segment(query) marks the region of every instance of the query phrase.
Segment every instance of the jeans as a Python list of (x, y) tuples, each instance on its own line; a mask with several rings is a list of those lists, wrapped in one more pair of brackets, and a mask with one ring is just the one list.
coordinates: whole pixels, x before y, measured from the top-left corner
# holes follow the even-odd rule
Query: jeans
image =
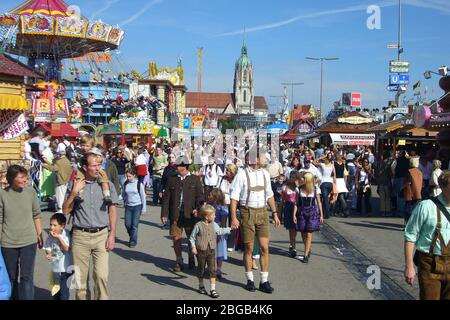
[(324, 219), (328, 219), (330, 216), (330, 203), (329, 196), (331, 193), (333, 189), (333, 184), (329, 182), (325, 182), (320, 185), (320, 186), (322, 197), (323, 208), (324, 214)]
[(153, 176), (152, 179), (153, 197), (153, 204), (154, 206), (158, 205), (159, 201), (159, 195), (161, 188), (161, 183), (162, 179), (159, 177)]
[(405, 204), (406, 204), (403, 193), (404, 180), (403, 176), (402, 178), (395, 178), (394, 181), (394, 191), (397, 201), (397, 207), (396, 211), (398, 212), (399, 216), (404, 217), (405, 215)]
[(123, 191), (124, 183), (126, 182), (126, 178), (127, 179), (125, 174), (123, 175), (118, 175), (119, 179), (119, 183)]
[(70, 298), (70, 292), (69, 288), (67, 284), (69, 277), (73, 275), (65, 272), (63, 272), (59, 274), (60, 280), (60, 291), (54, 296), (54, 300), (69, 300)]
[(137, 206), (125, 206), (125, 226), (127, 230), (128, 234), (130, 238), (130, 242), (129, 240), (130, 245), (136, 245), (137, 243), (138, 231), (138, 227), (142, 210), (143, 205), (139, 205)]
[[(37, 248), (37, 243), (21, 248), (1, 248), (7, 270), (12, 287), (12, 294), (11, 296), (13, 300), (34, 300), (34, 281), (33, 283), (34, 274), (35, 260)], [(19, 265), (20, 267), (20, 284), (19, 281)]]
[(358, 187), (357, 194), (357, 212), (361, 214), (362, 214), (362, 199), (364, 196), (365, 207), (366, 213), (369, 214), (371, 213), (371, 190), (370, 185), (367, 189), (365, 193), (364, 190), (364, 184), (360, 184)]
[(345, 216), (349, 215), (348, 214), (348, 211), (347, 202), (345, 198), (346, 193), (339, 193), (338, 195), (337, 202), (334, 207), (334, 211), (336, 215), (337, 214), (340, 212)]

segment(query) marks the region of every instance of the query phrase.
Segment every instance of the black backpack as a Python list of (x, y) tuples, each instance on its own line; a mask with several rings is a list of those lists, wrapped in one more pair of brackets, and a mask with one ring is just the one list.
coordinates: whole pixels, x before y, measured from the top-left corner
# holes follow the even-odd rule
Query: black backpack
[(73, 161), (75, 158), (75, 153), (73, 149), (71, 144), (69, 142), (69, 145), (67, 146), (64, 141), (64, 145), (66, 146), (65, 150), (66, 154), (66, 158), (70, 161)]

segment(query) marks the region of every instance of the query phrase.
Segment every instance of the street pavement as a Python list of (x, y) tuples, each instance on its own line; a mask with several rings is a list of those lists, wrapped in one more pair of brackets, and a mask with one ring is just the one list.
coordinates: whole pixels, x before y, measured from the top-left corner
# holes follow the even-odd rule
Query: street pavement
[[(327, 220), (321, 231), (314, 234), (311, 257), (308, 264), (303, 264), (298, 260), (288, 257), (287, 253), (289, 245), (287, 230), (282, 226), (276, 230), (271, 223), (270, 264), (269, 278), (275, 290), (273, 294), (266, 294), (259, 291), (252, 293), (244, 290), (245, 278), (241, 252), (229, 252), (229, 256), (223, 267), (224, 279), (217, 282), (217, 288), (222, 300), (333, 300), (399, 300), (418, 299), (418, 283), (411, 287), (405, 284), (403, 277), (403, 218), (390, 218), (353, 216), (348, 218), (333, 217)], [(116, 300), (210, 300), (210, 297), (197, 293), (198, 282), (195, 270), (187, 269), (187, 241), (183, 245), (185, 264), (185, 271), (177, 274), (170, 269), (174, 266), (174, 255), (168, 229), (161, 229), (160, 216), (160, 207), (148, 206), (148, 213), (141, 216), (138, 245), (132, 249), (127, 246), (128, 240), (124, 224), (124, 208), (118, 208), (117, 242), (116, 247), (110, 255), (110, 275), (109, 280), (110, 298)], [(49, 288), (49, 264), (45, 257), (44, 252), (40, 251), (36, 260), (35, 277), (36, 299), (51, 299)], [(53, 212), (43, 212), (43, 222), (48, 232), (49, 218)], [(259, 270), (254, 271), (256, 287), (258, 286), (260, 275)], [(300, 239), (297, 245), (298, 254), (302, 254), (303, 246)], [(375, 213), (377, 196), (375, 191), (374, 196)], [(205, 280), (207, 291), (210, 284)], [(74, 299), (74, 290), (70, 297)]]
[[(223, 280), (217, 283), (217, 289), (223, 299), (232, 300), (274, 299), (278, 300), (317, 299), (377, 299), (357, 277), (346, 266), (345, 259), (335, 252), (330, 244), (320, 233), (316, 233), (312, 247), (312, 254), (309, 264), (303, 264), (298, 260), (287, 257), (287, 250), (289, 245), (287, 231), (282, 227), (276, 231), (271, 224), (272, 229), (270, 251), (270, 271), (269, 278), (275, 290), (273, 294), (268, 294), (257, 291), (252, 294), (243, 288), (245, 279), (241, 252), (230, 252), (228, 260), (224, 263), (223, 270), (226, 274)], [(152, 300), (165, 299), (183, 300), (212, 299), (196, 292), (198, 283), (194, 270), (190, 270), (186, 267), (184, 272), (176, 273), (170, 271), (174, 264), (174, 255), (170, 238), (168, 236), (168, 230), (161, 230), (159, 221), (160, 207), (149, 207), (148, 214), (142, 215), (139, 230), (139, 244), (131, 250), (127, 245), (128, 239), (124, 225), (123, 209), (119, 207), (118, 231), (116, 248), (110, 255), (110, 269), (109, 286), (111, 299), (138, 300)], [(49, 289), (49, 264), (44, 256), (44, 252), (40, 251), (36, 260), (35, 277), (36, 299), (51, 299)], [(43, 222), (46, 227), (52, 212), (44, 212)], [(257, 287), (260, 277), (259, 272), (254, 272)], [(184, 258), (187, 263), (187, 244), (184, 244)], [(298, 243), (299, 250), (304, 248)], [(205, 281), (208, 290), (210, 285)], [(73, 290), (70, 297), (74, 298)]]

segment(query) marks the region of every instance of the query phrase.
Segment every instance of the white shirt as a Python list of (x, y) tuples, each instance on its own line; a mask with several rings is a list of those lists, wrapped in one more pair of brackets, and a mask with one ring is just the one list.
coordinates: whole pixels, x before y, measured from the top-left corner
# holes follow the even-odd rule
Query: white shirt
[(145, 155), (144, 154), (140, 154), (136, 159), (135, 164), (138, 165), (145, 165), (147, 164)]
[(330, 166), (326, 166), (325, 164), (321, 164), (322, 176), (321, 183), (333, 183), (333, 177), (332, 177), (334, 165), (331, 163)]
[(213, 164), (212, 166), (209, 165), (202, 167), (201, 171), (201, 175), (204, 176), (204, 184), (207, 186), (217, 186), (220, 180), (220, 178), (224, 175), (221, 169), (217, 164)]
[[(184, 177), (178, 174), (178, 177), (182, 180), (180, 181), (184, 181), (186, 178), (187, 177), (191, 175), (191, 174), (189, 171)], [(180, 202), (180, 206), (182, 202), (183, 204), (183, 190), (181, 193)]]
[(67, 147), (71, 146), (72, 149), (74, 149), (73, 145), (69, 142), (65, 140), (65, 141), (62, 142), (58, 144), (57, 151), (57, 153), (61, 154), (61, 151), (64, 151), (65, 152)]
[[(51, 253), (51, 259), (50, 261), (52, 272), (66, 272), (71, 264), (71, 256), (69, 252), (64, 252), (60, 246), (60, 242), (55, 238), (49, 236), (44, 245), (44, 250)], [(61, 235), (62, 239), (67, 246), (70, 246), (70, 235), (64, 229)]]
[[(267, 170), (261, 168), (261, 169), (254, 170), (249, 167), (245, 169), (239, 170), (231, 185), (231, 194), (230, 198), (233, 200), (239, 201), (242, 206), (253, 208), (265, 208), (267, 204), (268, 199), (274, 196), (271, 186), (270, 180), (270, 176)], [(250, 181), (250, 187), (263, 186), (264, 184), (264, 178), (266, 181), (266, 191), (251, 191), (248, 203), (246, 203), (247, 201), (248, 190), (247, 181), (245, 170), (248, 170)], [(264, 194), (266, 194), (266, 198), (264, 198)]]
[(27, 160), (32, 161), (35, 159), (31, 157), (31, 147), (29, 143), (30, 142), (25, 142), (24, 145), (24, 159)]
[(280, 175), (284, 173), (283, 167), (279, 161), (275, 161), (273, 162), (267, 166), (267, 171), (268, 169), (271, 178), (276, 178)]
[(220, 183), (219, 188), (222, 192), (224, 194), (225, 202), (226, 205), (230, 205), (231, 201), (230, 194), (231, 196), (231, 189), (232, 185), (227, 179), (223, 178)]
[(432, 192), (432, 196), (437, 197), (442, 191), (439, 186), (438, 181), (439, 176), (442, 174), (442, 170), (440, 169), (435, 169), (432, 173), (430, 182), (430, 186), (434, 187), (433, 188)]

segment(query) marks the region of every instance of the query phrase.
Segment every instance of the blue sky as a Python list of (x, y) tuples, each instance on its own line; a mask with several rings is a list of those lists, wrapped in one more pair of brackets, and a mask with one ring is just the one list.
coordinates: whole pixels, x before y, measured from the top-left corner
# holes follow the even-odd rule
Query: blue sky
[[(384, 107), (395, 94), (387, 92), (388, 74), (388, 61), (396, 58), (396, 50), (387, 49), (386, 45), (397, 41), (397, 0), (376, 1), (372, 0), (318, 0), (314, 1), (298, 0), (240, 0), (79, 0), (66, 2), (80, 6), (82, 15), (89, 18), (100, 18), (105, 22), (122, 26), (126, 35), (118, 56), (124, 65), (142, 72), (148, 69), (148, 63), (155, 60), (159, 66), (176, 67), (177, 57), (182, 56), (187, 86), (192, 91), (197, 91), (197, 47), (203, 47), (203, 90), (207, 92), (232, 92), (234, 65), (240, 54), (243, 38), (242, 30), (245, 26), (249, 55), (253, 61), (256, 94), (265, 96), (272, 109), (282, 101), (269, 96), (284, 94), (281, 82), (305, 82), (304, 86), (295, 88), (294, 103), (319, 105), (320, 69), (319, 62), (305, 60), (306, 56), (340, 57), (340, 61), (326, 62), (324, 69), (324, 109), (330, 109), (333, 101), (339, 100), (342, 92), (361, 92), (364, 107)], [(424, 80), (423, 71), (430, 69), (436, 71), (440, 65), (450, 65), (450, 50), (448, 46), (448, 30), (450, 14), (450, 0), (403, 0), (403, 59), (411, 62), (411, 81), (407, 95), (413, 99), (412, 84), (421, 79), (422, 89), (428, 88), (430, 98), (439, 96), (442, 92), (437, 85), (438, 79)], [(365, 9), (370, 5), (379, 5), (381, 9), (381, 30), (369, 30), (365, 24), (369, 16)], [(22, 2), (18, 0), (8, 0), (0, 2), (0, 12), (6, 12)]]

